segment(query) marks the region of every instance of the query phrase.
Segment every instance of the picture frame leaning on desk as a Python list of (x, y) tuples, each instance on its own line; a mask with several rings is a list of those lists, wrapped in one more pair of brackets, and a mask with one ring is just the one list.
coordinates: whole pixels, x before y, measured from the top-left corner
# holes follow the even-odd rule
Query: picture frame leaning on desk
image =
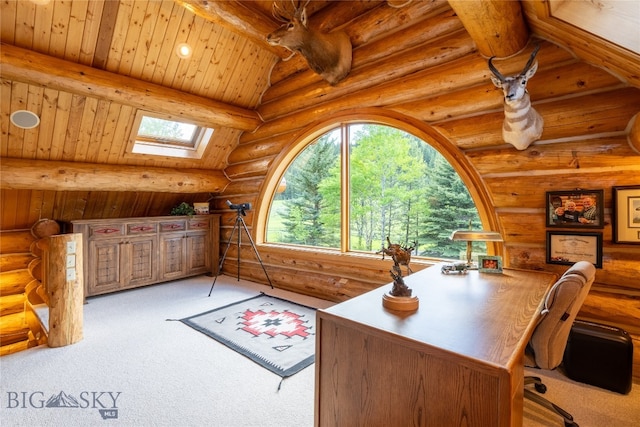
[(502, 274), (503, 271), (502, 266), (502, 256), (493, 256), (479, 255), (478, 258), (478, 266), (479, 272), (484, 273), (491, 273)]

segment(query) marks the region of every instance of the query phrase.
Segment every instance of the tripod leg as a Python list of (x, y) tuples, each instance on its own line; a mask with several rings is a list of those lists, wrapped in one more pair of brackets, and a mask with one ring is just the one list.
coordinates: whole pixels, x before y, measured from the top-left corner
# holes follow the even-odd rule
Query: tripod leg
[(269, 277), (267, 272), (256, 246), (242, 217), (240, 217), (241, 222), (244, 229), (247, 234), (248, 237), (255, 254), (261, 266), (270, 285), (273, 290), (274, 287)]
[(210, 297), (211, 294), (217, 279), (217, 278), (221, 272), (223, 264), (225, 260), (226, 256), (231, 244), (234, 234), (237, 228), (238, 230), (238, 234), (240, 234), (238, 220), (235, 221), (234, 227), (227, 243), (227, 245), (223, 254), (222, 258), (221, 258), (219, 263), (217, 272), (213, 282), (208, 296)]

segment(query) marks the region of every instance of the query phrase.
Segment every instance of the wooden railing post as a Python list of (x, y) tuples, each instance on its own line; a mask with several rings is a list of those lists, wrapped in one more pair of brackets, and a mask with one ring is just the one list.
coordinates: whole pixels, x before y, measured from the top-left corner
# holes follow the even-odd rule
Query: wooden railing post
[(45, 260), (45, 285), (49, 301), (49, 315), (48, 346), (53, 347), (58, 347), (70, 345), (83, 339), (83, 313), (84, 293), (82, 235), (78, 233), (51, 236), (48, 239), (47, 250), (44, 251)]

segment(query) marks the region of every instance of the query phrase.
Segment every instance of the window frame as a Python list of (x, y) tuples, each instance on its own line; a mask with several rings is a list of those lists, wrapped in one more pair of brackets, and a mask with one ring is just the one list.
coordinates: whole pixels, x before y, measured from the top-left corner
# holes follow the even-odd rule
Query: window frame
[[(215, 132), (215, 128), (203, 126), (198, 124), (177, 118), (171, 115), (163, 114), (142, 110), (138, 110), (135, 117), (126, 150), (126, 155), (135, 156), (142, 156), (156, 159), (160, 157), (172, 159), (201, 159)], [(195, 125), (197, 128), (191, 141), (191, 144), (178, 141), (173, 141), (160, 138), (154, 138), (148, 135), (140, 135), (139, 132), (142, 120), (146, 117), (153, 118), (171, 122), (182, 123), (190, 125)]]
[[(500, 224), (492, 207), (490, 195), (477, 172), (461, 150), (433, 127), (425, 123), (403, 115), (390, 112), (386, 114), (378, 112), (367, 111), (338, 114), (324, 121), (311, 126), (294, 135), (286, 148), (274, 160), (265, 180), (261, 191), (257, 199), (254, 238), (255, 243), (259, 246), (309, 250), (328, 253), (334, 253), (341, 256), (367, 256), (378, 257), (378, 255), (349, 250), (349, 242), (342, 238), (340, 249), (319, 248), (283, 243), (270, 243), (266, 241), (267, 225), (274, 196), (281, 179), (291, 163), (307, 146), (323, 134), (340, 126), (344, 129), (348, 129), (345, 124), (362, 123), (390, 126), (411, 134), (429, 144), (445, 158), (454, 169), (467, 188), (476, 207), (483, 229), (500, 231)], [(344, 227), (348, 227), (349, 194), (342, 196), (341, 215), (341, 233), (345, 236)], [(502, 252), (503, 242), (487, 242), (487, 255), (494, 255)], [(348, 167), (348, 156), (341, 155), (342, 168)], [(348, 170), (340, 176), (348, 180)], [(342, 181), (341, 192), (346, 187)], [(342, 144), (345, 150), (350, 144)]]

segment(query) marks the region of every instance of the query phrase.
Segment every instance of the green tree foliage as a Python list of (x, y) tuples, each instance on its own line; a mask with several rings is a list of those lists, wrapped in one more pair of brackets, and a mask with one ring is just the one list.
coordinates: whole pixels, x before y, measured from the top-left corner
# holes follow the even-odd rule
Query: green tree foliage
[(470, 220), (475, 229), (481, 226), (475, 205), (469, 194), (465, 185), (452, 167), (442, 156), (437, 156), (430, 172), (430, 178), (426, 190), (430, 214), (422, 224), (420, 231), (421, 238), (428, 243), (420, 254), (431, 256), (447, 258), (457, 258), (460, 252), (466, 248), (466, 244), (462, 242), (453, 242), (449, 238), (453, 230), (467, 228)]
[(285, 175), (289, 197), (285, 206), (283, 224), (286, 230), (284, 242), (316, 246), (335, 246), (339, 240), (339, 230), (326, 229), (322, 221), (321, 216), (327, 208), (327, 198), (322, 196), (319, 191), (320, 186), (329, 174), (332, 166), (337, 162), (339, 146), (331, 134), (327, 134), (305, 149), (292, 164)]
[(426, 174), (426, 166), (419, 157), (410, 154), (418, 152), (417, 147), (418, 142), (408, 134), (387, 126), (369, 125), (356, 132), (352, 140), (350, 171), (351, 228), (353, 236), (351, 244), (351, 249), (368, 251), (377, 250), (384, 246), (387, 235), (396, 240), (407, 240), (408, 234), (405, 225), (409, 224), (409, 219), (419, 207), (422, 196), (421, 184)]
[[(465, 243), (449, 241), (449, 236), (454, 229), (468, 227), (469, 219), (478, 227), (479, 220), (475, 206), (466, 188), (452, 167), (435, 149), (412, 135), (391, 127), (378, 125), (351, 125), (349, 129), (350, 157), (349, 161), (350, 237), (350, 250), (376, 251), (385, 246), (387, 235), (393, 243), (409, 245), (417, 243), (417, 254), (447, 258), (457, 258)], [(326, 134), (304, 150), (286, 172), (287, 190), (279, 197), (286, 206), (274, 216), (280, 216), (285, 235), (275, 241), (336, 248), (340, 246), (341, 196), (340, 134), (339, 129)]]
[(197, 128), (195, 125), (166, 120), (147, 116), (144, 116), (141, 122), (139, 130), (139, 134), (160, 139), (163, 139), (179, 141), (190, 141), (193, 137), (194, 133)]

